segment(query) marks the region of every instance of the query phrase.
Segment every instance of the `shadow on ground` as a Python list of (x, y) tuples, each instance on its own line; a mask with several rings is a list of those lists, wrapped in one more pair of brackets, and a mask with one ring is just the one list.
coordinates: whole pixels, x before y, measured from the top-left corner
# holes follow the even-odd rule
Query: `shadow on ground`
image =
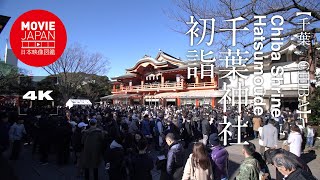
[(306, 162), (304, 163), (308, 163), (312, 161), (317, 158), (316, 152), (313, 150), (308, 151), (307, 153), (301, 154), (301, 158)]

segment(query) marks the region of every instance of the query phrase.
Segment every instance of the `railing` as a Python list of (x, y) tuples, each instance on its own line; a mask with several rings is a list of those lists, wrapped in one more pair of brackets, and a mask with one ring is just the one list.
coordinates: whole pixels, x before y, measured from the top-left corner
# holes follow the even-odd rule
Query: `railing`
[(121, 89), (112, 89), (113, 94), (114, 93), (117, 92), (121, 92), (123, 90)]
[(212, 88), (217, 86), (218, 85), (214, 82), (204, 82), (200, 83), (188, 83), (187, 86), (188, 89), (192, 89), (207, 88)]
[(205, 89), (216, 88), (218, 84), (210, 82), (196, 83), (189, 83), (187, 84), (183, 83), (179, 82), (181, 83), (173, 83), (155, 84), (148, 84), (132, 86), (123, 86), (122, 88), (118, 89), (113, 89), (112, 92), (115, 93), (125, 91), (129, 92), (132, 91), (151, 91), (164, 90), (181, 89), (181, 90), (186, 88), (189, 89)]
[(148, 84), (132, 86), (125, 86), (119, 89), (113, 89), (112, 92), (129, 91), (149, 90), (147, 91), (151, 90), (168, 89), (182, 89), (183, 87), (183, 83), (166, 83), (162, 84)]

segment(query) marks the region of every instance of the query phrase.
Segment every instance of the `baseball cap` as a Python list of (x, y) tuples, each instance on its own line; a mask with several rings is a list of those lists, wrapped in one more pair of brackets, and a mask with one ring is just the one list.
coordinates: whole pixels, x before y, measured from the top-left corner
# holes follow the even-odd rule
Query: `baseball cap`
[(87, 126), (89, 125), (83, 122), (80, 122), (78, 125), (79, 128), (82, 128)]

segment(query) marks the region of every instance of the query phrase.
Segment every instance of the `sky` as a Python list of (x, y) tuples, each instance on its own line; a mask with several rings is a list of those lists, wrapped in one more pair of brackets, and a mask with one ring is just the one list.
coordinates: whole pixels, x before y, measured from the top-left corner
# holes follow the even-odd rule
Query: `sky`
[[(0, 14), (10, 16), (10, 20), (0, 35), (0, 56), (4, 58), (5, 47), (6, 41), (9, 37), (11, 27), (15, 20), (22, 14), (30, 10), (39, 9), (47, 10), (58, 16), (64, 24), (67, 31), (67, 38), (68, 36), (67, 46), (75, 43), (79, 43), (84, 46), (91, 52), (98, 52), (107, 57), (110, 63), (110, 69), (106, 75), (110, 77), (118, 76), (125, 73), (125, 69), (134, 66), (136, 62), (145, 55), (155, 57), (159, 51), (159, 49), (176, 57), (186, 59), (187, 52), (189, 49), (189, 36), (172, 30), (177, 23), (169, 18), (165, 12), (174, 6), (171, 0), (161, 0), (157, 1), (143, 0), (137, 0), (133, 1), (127, 0), (108, 1), (100, 0), (90, 0), (92, 1), (76, 0), (59, 1), (53, 0), (29, 0), (25, 1), (11, 0), (0, 0)], [(37, 75), (42, 76), (48, 74), (41, 68), (37, 68), (29, 66), (19, 61), (18, 66), (29, 71), (32, 71), (32, 75)]]
[[(109, 1), (101, 0), (92, 0), (88, 1), (82, 0), (68, 0), (64, 1), (50, 0), (26, 0), (22, 1), (16, 0), (0, 0), (0, 15), (11, 16), (10, 20), (0, 35), (0, 56), (4, 58), (6, 39), (8, 39), (11, 27), (15, 20), (22, 14), (30, 10), (39, 9), (47, 10), (58, 16), (64, 24), (67, 31), (67, 46), (78, 43), (86, 47), (88, 51), (93, 53), (97, 52), (102, 54), (108, 58), (110, 68), (106, 75), (110, 77), (116, 77), (124, 74), (126, 69), (134, 66), (136, 62), (145, 55), (156, 57), (160, 49), (165, 52), (183, 60), (187, 60), (188, 51), (196, 48), (189, 46), (190, 41), (190, 37), (184, 33), (178, 33), (172, 29), (178, 29), (182, 26), (176, 21), (171, 19), (165, 12), (172, 10), (176, 10), (176, 6), (172, 0), (134, 0), (136, 1), (124, 0)], [(48, 74), (41, 68), (37, 68), (26, 65), (19, 61), (18, 66), (29, 71), (34, 75), (43, 76)], [(208, 48), (215, 48), (216, 40), (230, 40), (230, 37), (215, 36), (213, 45)], [(253, 40), (253, 33), (246, 35), (244, 39), (251, 41)], [(198, 50), (205, 46), (196, 46)], [(270, 50), (270, 46), (263, 49)]]

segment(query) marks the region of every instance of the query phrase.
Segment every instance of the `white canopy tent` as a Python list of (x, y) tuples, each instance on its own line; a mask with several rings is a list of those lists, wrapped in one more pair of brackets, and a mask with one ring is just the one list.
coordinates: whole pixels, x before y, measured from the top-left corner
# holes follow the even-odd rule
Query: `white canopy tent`
[(89, 101), (91, 100), (85, 99), (69, 99), (66, 104), (66, 107), (70, 108), (74, 106), (90, 106), (93, 104)]

